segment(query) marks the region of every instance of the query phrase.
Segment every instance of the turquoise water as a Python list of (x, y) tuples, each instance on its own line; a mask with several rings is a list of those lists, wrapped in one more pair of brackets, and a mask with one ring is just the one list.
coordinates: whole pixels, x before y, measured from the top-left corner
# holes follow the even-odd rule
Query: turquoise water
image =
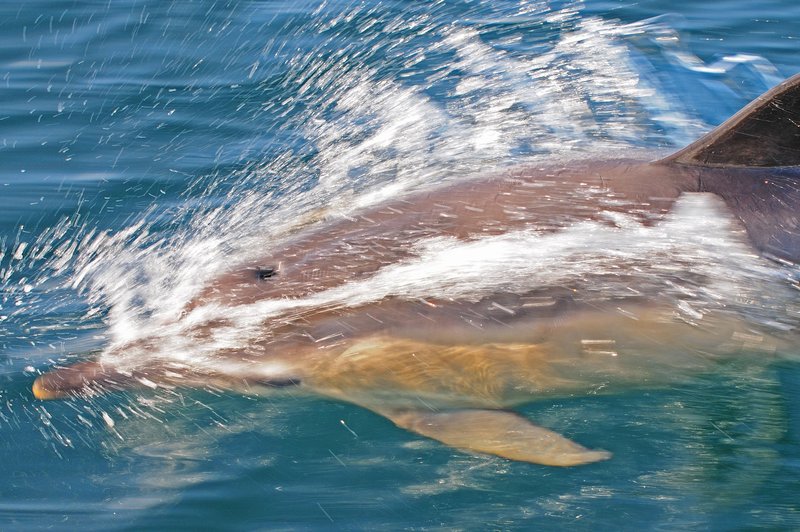
[(520, 410), (527, 416), (578, 441), (614, 452), (611, 461), (578, 468), (554, 469), (458, 452), (396, 428), (390, 421), (351, 405), (304, 397), (251, 398), (210, 389), (169, 395), (134, 392), (84, 401), (36, 402), (28, 391), (37, 372), (87, 356), (146, 327), (149, 319), (188, 300), (195, 289), (230, 262), (253, 253), (319, 207), (345, 208), (404, 190), (545, 159), (672, 151), (716, 125), (760, 93), (799, 70), (800, 6), (792, 1), (640, 2), (212, 2), (83, 2), (33, 1), (0, 5), (0, 379), (0, 530), (218, 529), (641, 529), (800, 528), (800, 368), (796, 363), (740, 364), (669, 388), (533, 403)]

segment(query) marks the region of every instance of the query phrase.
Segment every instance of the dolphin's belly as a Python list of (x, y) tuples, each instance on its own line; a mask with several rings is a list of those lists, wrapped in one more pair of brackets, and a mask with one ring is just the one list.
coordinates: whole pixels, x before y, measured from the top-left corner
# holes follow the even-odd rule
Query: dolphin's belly
[(748, 324), (731, 313), (709, 313), (702, 318), (702, 323), (691, 323), (675, 315), (671, 307), (650, 305), (618, 308), (614, 311), (578, 310), (553, 318), (516, 321), (512, 327), (498, 325), (485, 331), (483, 336), (470, 334), (468, 325), (433, 334), (388, 334), (383, 331), (318, 348), (312, 354), (300, 349), (296, 354), (303, 358), (303, 385), (322, 394), (346, 399), (357, 403), (417, 409), (425, 403), (432, 408), (469, 407), (505, 407), (543, 397), (561, 396), (577, 393), (596, 393), (624, 386), (650, 386), (677, 381), (709, 369), (729, 354), (756, 351), (762, 355), (774, 353), (780, 342), (772, 336), (754, 334)]

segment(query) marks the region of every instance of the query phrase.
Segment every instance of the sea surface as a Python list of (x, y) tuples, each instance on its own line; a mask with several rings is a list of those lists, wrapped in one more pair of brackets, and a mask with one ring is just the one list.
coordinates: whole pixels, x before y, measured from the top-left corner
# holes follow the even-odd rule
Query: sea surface
[[(200, 288), (231, 264), (258, 255), (321, 211), (343, 214), (410, 191), (547, 161), (671, 153), (715, 126), (756, 96), (800, 70), (800, 4), (794, 0), (641, 0), (285, 1), (163, 0), (66, 1), (32, 0), (0, 3), (0, 530), (616, 530), (800, 529), (800, 362), (791, 358), (737, 364), (666, 387), (534, 402), (519, 409), (525, 416), (587, 445), (613, 451), (612, 460), (581, 467), (551, 468), (461, 452), (397, 428), (385, 418), (350, 404), (289, 394), (258, 398), (215, 389), (161, 393), (147, 389), (87, 399), (40, 403), (29, 391), (35, 377), (52, 366), (82, 360), (143, 335), (153, 321), (179, 312)], [(753, 291), (771, 297), (799, 278), (790, 265), (759, 265), (760, 280), (725, 285), (727, 291)], [(717, 228), (690, 204), (685, 218), (677, 242)], [(602, 234), (609, 249), (625, 248), (614, 234)], [(798, 316), (773, 315), (758, 319), (790, 324)], [(730, 280), (724, 266), (716, 263), (709, 276)]]

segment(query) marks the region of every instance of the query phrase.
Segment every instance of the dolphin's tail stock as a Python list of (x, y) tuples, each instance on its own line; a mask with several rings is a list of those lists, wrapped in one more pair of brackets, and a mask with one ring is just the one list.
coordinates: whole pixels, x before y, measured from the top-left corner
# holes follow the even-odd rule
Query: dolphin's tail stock
[(656, 163), (702, 169), (698, 173), (698, 192), (710, 192), (722, 197), (733, 211), (743, 222), (754, 245), (769, 257), (800, 264), (800, 134), (800, 74), (792, 77), (760, 96), (718, 127), (685, 148)]

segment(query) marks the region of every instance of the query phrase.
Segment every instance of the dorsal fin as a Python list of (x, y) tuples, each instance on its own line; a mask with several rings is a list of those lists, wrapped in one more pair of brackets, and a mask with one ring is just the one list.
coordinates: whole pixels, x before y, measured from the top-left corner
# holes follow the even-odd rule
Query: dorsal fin
[(692, 144), (661, 161), (665, 163), (721, 167), (732, 166), (773, 167), (800, 166), (800, 73), (780, 84), (757, 98), (721, 125)]

